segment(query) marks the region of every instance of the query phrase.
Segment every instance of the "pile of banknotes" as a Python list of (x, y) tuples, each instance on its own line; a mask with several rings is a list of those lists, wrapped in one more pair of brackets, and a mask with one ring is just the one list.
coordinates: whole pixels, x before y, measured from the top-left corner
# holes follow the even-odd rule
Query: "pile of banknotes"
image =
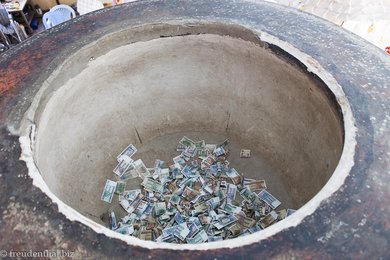
[[(248, 235), (266, 228), (292, 214), (296, 210), (288, 209), (278, 209), (282, 203), (268, 192), (265, 180), (258, 180), (244, 177), (235, 169), (230, 167), (228, 159), (230, 152), (228, 139), (221, 144), (207, 144), (203, 141), (194, 141), (187, 137), (183, 137), (176, 148), (178, 156), (174, 157), (172, 162), (167, 163), (157, 159), (153, 168), (147, 168), (141, 159), (133, 161), (132, 157), (138, 150), (131, 144), (124, 149), (117, 157), (118, 164), (113, 171), (117, 181), (107, 180), (101, 198), (105, 202), (112, 203), (114, 196), (118, 195), (118, 202), (125, 212), (115, 213), (112, 209), (108, 213), (109, 227), (119, 233), (134, 236), (141, 239), (159, 242), (196, 244), (223, 240)], [(142, 182), (138, 190), (126, 190), (126, 183), (135, 178), (141, 178)], [(250, 150), (244, 149), (239, 152), (241, 158), (250, 158)], [(117, 215), (125, 215), (121, 219), (117, 219)]]

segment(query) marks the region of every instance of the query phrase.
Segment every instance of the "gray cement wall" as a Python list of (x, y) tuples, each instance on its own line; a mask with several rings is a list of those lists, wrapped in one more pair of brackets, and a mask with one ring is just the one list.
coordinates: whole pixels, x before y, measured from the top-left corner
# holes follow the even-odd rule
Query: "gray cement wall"
[[(110, 207), (99, 199), (106, 179), (112, 179), (116, 155), (129, 143), (135, 144), (140, 150), (137, 156), (144, 159), (148, 165), (156, 158), (168, 160), (171, 156), (180, 136), (185, 134), (195, 138), (202, 138), (211, 143), (220, 141), (227, 136), (232, 140), (233, 149), (251, 148), (255, 157), (249, 162), (232, 159), (239, 171), (244, 172), (245, 176), (267, 180), (277, 197), (289, 207), (298, 208), (313, 197), (325, 184), (337, 165), (342, 149), (343, 131), (333, 103), (309, 75), (287, 61), (276, 56), (260, 43), (225, 36), (211, 35), (192, 35), (156, 39), (130, 44), (122, 32), (110, 36), (76, 53), (47, 83), (47, 88), (37, 109), (37, 141), (35, 151), (36, 164), (51, 190), (66, 203), (92, 219), (99, 222), (99, 216)], [(94, 53), (99, 54), (82, 68), (77, 68), (77, 59), (88, 57)], [(141, 28), (144, 37), (152, 27)], [(173, 29), (168, 26), (156, 34)], [(115, 37), (115, 46), (109, 45)]]

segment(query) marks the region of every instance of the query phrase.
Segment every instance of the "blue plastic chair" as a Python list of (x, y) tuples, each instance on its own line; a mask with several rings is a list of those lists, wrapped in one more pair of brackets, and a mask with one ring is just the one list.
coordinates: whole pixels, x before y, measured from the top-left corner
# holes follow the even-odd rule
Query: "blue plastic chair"
[(44, 14), (42, 20), (45, 29), (48, 29), (54, 26), (69, 20), (76, 17), (76, 14), (74, 10), (69, 6), (61, 4), (61, 5), (54, 6), (50, 11)]

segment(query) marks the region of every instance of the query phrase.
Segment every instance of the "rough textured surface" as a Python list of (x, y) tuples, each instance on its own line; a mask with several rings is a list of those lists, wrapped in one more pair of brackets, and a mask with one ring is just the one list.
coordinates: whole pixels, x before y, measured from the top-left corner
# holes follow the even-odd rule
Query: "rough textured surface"
[[(212, 143), (220, 143), (227, 137), (235, 143), (230, 160), (232, 166), (247, 177), (266, 180), (270, 187), (270, 192), (283, 202), (283, 208), (298, 209), (318, 193), (328, 180), (336, 167), (340, 157), (343, 143), (343, 133), (337, 108), (317, 84), (308, 73), (276, 56), (272, 51), (251, 42), (231, 37), (206, 34), (159, 38), (119, 47), (113, 50), (109, 41), (103, 40), (93, 44), (88, 50), (79, 50), (67, 63), (74, 67), (80, 56), (86, 56), (84, 52), (95, 53), (95, 59), (88, 62), (87, 67), (74, 76), (67, 76), (68, 66), (63, 66), (57, 74), (70, 79), (54, 92), (52, 83), (59, 84), (56, 76), (47, 82), (48, 88), (41, 97), (44, 102), (37, 107), (35, 118), (29, 119), (37, 124), (36, 147), (36, 163), (47, 184), (59, 198), (85, 215), (97, 220), (111, 205), (99, 200), (106, 179), (112, 179), (116, 160), (115, 156), (130, 142), (146, 152), (143, 146), (148, 145), (154, 156), (145, 161), (147, 167), (153, 167), (155, 159), (159, 158), (170, 164), (177, 153), (174, 149), (181, 137), (177, 135), (162, 146), (149, 144), (166, 135), (177, 133), (193, 138), (189, 131), (198, 131), (198, 137)], [(254, 157), (248, 160), (237, 160), (241, 146), (252, 150)], [(272, 171), (255, 164), (254, 160), (267, 162)], [(172, 30), (170, 26), (161, 29), (160, 34)], [(222, 136), (216, 140), (210, 133), (218, 133)], [(144, 35), (150, 34), (149, 28), (143, 28)], [(97, 50), (106, 53), (96, 57)], [(147, 158), (137, 153), (134, 158)], [(122, 43), (113, 34), (117, 45)]]
[[(224, 259), (271, 257), (322, 258), (389, 258), (390, 230), (390, 207), (387, 200), (390, 194), (388, 186), (390, 179), (389, 101), (390, 59), (385, 53), (361, 39), (326, 22), (309, 15), (270, 4), (239, 1), (145, 1), (101, 11), (81, 17), (32, 38), (16, 48), (3, 54), (0, 64), (0, 133), (1, 137), (0, 160), (0, 250), (69, 250), (84, 258), (121, 258), (146, 259), (150, 257), (163, 259), (174, 258), (196, 259), (202, 257)], [(288, 42), (303, 52), (310, 55), (335, 77), (346, 93), (356, 120), (357, 134), (357, 146), (354, 166), (342, 187), (301, 223), (297, 226), (281, 232), (266, 240), (240, 248), (202, 251), (149, 250), (138, 247), (132, 247), (121, 241), (107, 238), (76, 222), (72, 222), (57, 212), (57, 207), (39, 190), (33, 186), (24, 162), (18, 160), (20, 152), (17, 134), (13, 135), (34, 94), (62, 60), (81, 47), (108, 33), (132, 24), (152, 23), (181, 19), (198, 19), (228, 23), (237, 23), (249, 28), (262, 31)]]

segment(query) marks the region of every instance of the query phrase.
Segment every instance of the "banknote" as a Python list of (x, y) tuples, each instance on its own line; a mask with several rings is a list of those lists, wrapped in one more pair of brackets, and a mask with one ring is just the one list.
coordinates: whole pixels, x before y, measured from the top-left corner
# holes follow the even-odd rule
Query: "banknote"
[(118, 181), (116, 186), (115, 193), (115, 194), (122, 195), (125, 189), (126, 183), (123, 181)]
[(155, 170), (156, 168), (160, 168), (160, 169), (164, 168), (164, 161), (160, 160), (161, 159), (156, 159), (154, 165)]
[(195, 142), (194, 141), (194, 146), (199, 150), (200, 150), (204, 149), (206, 145), (205, 146), (205, 141), (203, 140)]
[(189, 223), (188, 226), (188, 228), (190, 232), (188, 233), (187, 237), (192, 238), (196, 233), (200, 231), (200, 228), (196, 224), (192, 222), (193, 223)]
[(164, 188), (164, 187), (161, 183), (150, 178), (145, 178), (143, 182), (141, 184), (146, 190), (155, 191), (161, 193), (163, 192)]
[(226, 175), (232, 180), (233, 184), (237, 185), (240, 184), (241, 184), (242, 178), (239, 174), (234, 168), (230, 168), (227, 172), (226, 170)]
[(206, 203), (202, 202), (194, 204), (194, 208), (195, 212), (197, 215), (201, 213), (207, 212), (208, 211), (208, 207)]
[(258, 180), (254, 181), (250, 183), (245, 185), (245, 187), (249, 189), (251, 191), (267, 189), (266, 183), (265, 180)]
[(123, 160), (126, 161), (132, 161), (131, 157), (137, 152), (137, 150), (133, 144), (129, 144), (117, 157), (117, 161), (119, 162)]
[(139, 177), (139, 175), (136, 169), (135, 169), (133, 164), (131, 163), (129, 168), (126, 169), (124, 173), (120, 176), (119, 177), (120, 180), (125, 181)]
[(256, 223), (256, 220), (252, 218), (247, 217), (243, 214), (236, 214), (235, 216), (237, 219), (237, 223), (244, 227), (248, 229), (249, 228), (253, 227)]
[(132, 225), (122, 225), (122, 226), (116, 229), (115, 231), (124, 235), (130, 235), (134, 233), (134, 226)]
[(125, 190), (123, 193), (123, 198), (130, 201), (134, 201), (141, 192), (141, 189), (138, 189), (134, 190)]
[(120, 202), (120, 204), (122, 207), (126, 212), (130, 213), (132, 212), (129, 212), (130, 206), (130, 202), (128, 200), (124, 199), (123, 198)]
[(297, 210), (291, 209), (287, 209), (286, 217), (289, 216), (295, 212)]
[(272, 209), (275, 209), (282, 203), (278, 200), (268, 192), (264, 190), (262, 190), (258, 195), (258, 197), (269, 205)]
[(155, 215), (158, 216), (165, 214), (167, 208), (166, 207), (166, 203), (164, 202), (156, 202), (155, 205)]
[(116, 175), (120, 177), (128, 170), (132, 167), (132, 161), (129, 161), (121, 160), (114, 169), (113, 171)]
[[(182, 156), (180, 155), (175, 157), (174, 156), (173, 161), (175, 164), (179, 164), (179, 165), (181, 170), (182, 167), (180, 165), (185, 165), (186, 163), (186, 162)], [(176, 167), (178, 166), (176, 165), (175, 165)]]
[(176, 223), (180, 224), (185, 223), (185, 221), (182, 215), (178, 212), (177, 211), (174, 217), (174, 218), (176, 222)]
[(229, 214), (237, 214), (241, 212), (242, 208), (229, 203), (226, 203), (226, 204), (223, 209), (223, 211), (227, 212)]
[(143, 179), (151, 175), (150, 173), (141, 159), (139, 159), (133, 162), (134, 167), (138, 173), (141, 178)]
[(111, 210), (109, 212), (109, 218), (110, 226), (111, 230), (116, 230), (118, 228), (115, 212)]
[(151, 241), (153, 237), (152, 231), (150, 230), (144, 230), (146, 231), (142, 231), (139, 236), (139, 238), (143, 240), (147, 240)]
[(274, 222), (277, 220), (278, 216), (278, 215), (275, 211), (271, 211), (270, 213), (260, 220), (259, 225), (260, 223), (261, 228), (265, 229), (265, 228), (269, 226)]
[(226, 194), (227, 198), (227, 201), (230, 202), (234, 201), (236, 198), (237, 186), (233, 184), (229, 184), (231, 183), (227, 184), (227, 190)]
[(287, 211), (286, 209), (282, 209), (284, 210), (277, 211), (278, 217), (278, 221), (279, 221), (287, 217)]
[(195, 145), (195, 142), (189, 138), (185, 136), (178, 142), (181, 144), (187, 147), (190, 147)]
[(212, 209), (213, 209), (217, 208), (220, 203), (220, 198), (218, 197), (214, 197), (210, 199), (206, 202), (210, 207)]
[(209, 224), (210, 224), (212, 219), (211, 217), (204, 214), (200, 214), (202, 215), (198, 215), (198, 217), (202, 225)]
[(115, 192), (117, 183), (113, 181), (109, 180), (107, 180), (102, 194), (101, 199), (102, 200), (106, 202), (111, 203), (114, 193)]
[(178, 146), (177, 144), (176, 151), (181, 152), (185, 150), (187, 146), (183, 145), (184, 144), (179, 144)]
[(219, 230), (227, 226), (236, 221), (237, 221), (237, 218), (235, 216), (231, 215), (227, 215), (218, 219), (218, 222), (212, 224)]
[(197, 197), (199, 194), (199, 193), (192, 189), (187, 186), (186, 186), (183, 192), (182, 196), (189, 201), (194, 201)]
[(173, 234), (173, 235), (177, 237), (182, 241), (184, 241), (189, 234), (190, 233), (190, 229), (188, 227), (186, 222), (179, 224), (175, 230)]
[(141, 217), (141, 216), (145, 211), (147, 208), (149, 204), (147, 201), (143, 200), (141, 200), (138, 204), (134, 211), (134, 214), (138, 215), (137, 216), (137, 217)]
[(230, 233), (230, 237), (236, 237), (240, 235), (242, 231), (240, 225), (239, 225), (236, 223), (228, 227), (228, 229)]
[[(230, 164), (227, 158), (233, 155), (230, 151), (228, 139), (219, 145), (209, 144), (202, 140), (195, 142), (187, 137), (183, 137), (176, 149), (179, 154), (173, 158), (173, 164), (168, 167), (163, 160), (156, 159), (149, 169), (141, 159), (132, 162), (132, 157), (137, 150), (132, 144), (126, 147), (117, 158), (119, 163), (114, 170), (117, 181), (107, 180), (101, 199), (110, 203), (114, 194), (118, 194), (118, 203), (123, 210), (117, 215), (121, 217), (117, 222), (114, 210), (119, 207), (113, 205), (109, 212), (108, 219), (110, 228), (124, 235), (130, 235), (141, 239), (167, 243), (193, 244), (217, 241), (248, 235), (267, 227), (291, 214), (293, 209), (273, 211), (280, 205), (279, 201), (266, 190), (266, 180), (258, 180), (244, 177), (234, 168), (230, 168)], [(240, 156), (247, 159), (251, 156), (249, 149), (242, 149)], [(125, 190), (126, 186), (137, 187), (133, 185), (140, 185), (139, 189)], [(142, 180), (136, 180), (139, 176)]]
[(208, 154), (209, 156), (209, 151), (206, 149), (201, 149), (203, 150), (198, 150), (198, 155), (199, 159), (203, 159), (202, 160), (206, 158), (207, 158)]
[(206, 149), (210, 152), (208, 153), (213, 153), (214, 151), (217, 147), (217, 145), (215, 144), (207, 144), (205, 145), (205, 149)]
[(218, 147), (214, 150), (213, 154), (214, 153), (216, 157), (217, 155), (217, 157), (225, 155), (226, 153), (225, 149), (221, 146), (222, 147)]
[(254, 226), (248, 229), (248, 230), (250, 233), (254, 233), (261, 230), (261, 229), (258, 225), (254, 225)]
[(197, 233), (199, 234), (197, 234), (192, 238), (187, 238), (187, 243), (190, 244), (198, 244), (206, 242), (208, 240), (208, 236), (206, 232), (203, 230), (199, 230), (201, 231)]
[(220, 241), (224, 240), (222, 236), (208, 236), (208, 242), (219, 241)]
[(251, 156), (251, 150), (247, 149), (241, 149), (240, 154), (240, 158), (250, 158)]

